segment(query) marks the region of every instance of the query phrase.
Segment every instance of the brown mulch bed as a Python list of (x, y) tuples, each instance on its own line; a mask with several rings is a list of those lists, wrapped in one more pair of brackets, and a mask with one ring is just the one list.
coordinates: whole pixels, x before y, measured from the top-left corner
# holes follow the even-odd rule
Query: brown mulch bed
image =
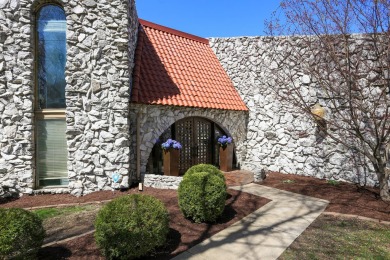
[[(228, 190), (228, 197), (226, 201), (226, 206), (221, 218), (215, 224), (196, 224), (189, 220), (185, 219), (178, 207), (177, 191), (151, 188), (144, 188), (143, 194), (149, 194), (158, 198), (166, 205), (170, 215), (170, 230), (166, 244), (163, 248), (159, 248), (154, 255), (149, 258), (141, 258), (144, 259), (169, 259), (175, 256), (207, 238), (231, 225), (259, 208), (269, 202), (270, 200), (235, 190)], [(106, 200), (111, 199), (126, 194), (139, 193), (137, 187), (124, 192), (115, 191), (117, 192), (105, 191), (97, 192), (78, 198), (68, 194), (39, 195), (33, 196), (24, 196), (16, 200), (6, 202), (3, 200), (0, 207), (22, 207), (27, 208), (39, 206), (73, 203), (81, 203)], [(92, 234), (59, 244), (41, 249), (39, 255), (39, 259), (104, 259), (97, 248)]]
[[(382, 201), (379, 196), (379, 189), (367, 187), (362, 188), (354, 184), (341, 182), (337, 185), (331, 185), (325, 180), (309, 177), (291, 174), (283, 174), (275, 172), (271, 172), (267, 176), (264, 182), (258, 184), (305, 195), (323, 199), (331, 201), (325, 211), (332, 212), (336, 212), (346, 214), (351, 214), (386, 221), (390, 221), (390, 203)], [(292, 183), (285, 183), (286, 179), (294, 182)]]
[[(98, 201), (110, 200), (119, 196), (123, 195), (123, 192), (117, 191), (114, 192), (110, 191), (102, 191), (100, 192), (96, 192), (80, 197), (76, 197), (72, 195), (68, 194), (59, 194), (28, 196), (23, 196), (20, 198), (12, 198), (4, 199), (0, 198), (0, 207), (17, 207), (24, 208), (41, 207), (51, 205), (68, 204), (81, 203), (79, 204)], [(236, 170), (229, 172), (224, 172), (225, 177), (227, 186), (235, 186), (244, 185), (253, 182), (253, 174), (247, 171)], [(144, 187), (144, 191), (148, 194), (154, 195), (158, 195), (159, 192), (155, 192), (161, 189), (156, 189)], [(139, 191), (134, 187), (126, 192), (130, 194)], [(173, 190), (169, 190), (173, 194), (177, 192)]]

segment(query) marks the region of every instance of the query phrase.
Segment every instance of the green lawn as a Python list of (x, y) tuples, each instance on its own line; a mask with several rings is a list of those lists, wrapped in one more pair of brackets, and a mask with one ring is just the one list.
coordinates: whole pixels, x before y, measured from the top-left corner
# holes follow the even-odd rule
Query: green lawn
[(283, 253), (279, 259), (390, 259), (390, 225), (380, 224), (375, 222), (329, 216), (321, 215), (316, 221), (312, 223), (306, 231), (292, 243), (288, 249)]
[(79, 212), (87, 211), (95, 209), (97, 207), (94, 205), (84, 205), (82, 206), (75, 206), (56, 208), (45, 208), (39, 209), (32, 211), (35, 213), (43, 220), (44, 220), (55, 217), (61, 215), (67, 215)]

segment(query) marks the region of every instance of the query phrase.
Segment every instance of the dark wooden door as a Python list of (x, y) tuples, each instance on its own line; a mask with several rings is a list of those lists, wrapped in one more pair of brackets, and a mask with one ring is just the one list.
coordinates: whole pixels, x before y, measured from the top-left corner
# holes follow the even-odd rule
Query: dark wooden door
[(194, 165), (202, 163), (212, 164), (212, 157), (213, 149), (213, 125), (210, 121), (200, 118), (188, 118), (177, 122), (175, 125), (175, 139), (181, 143), (183, 148), (181, 149), (180, 153), (179, 170), (180, 174), (184, 174), (187, 169)]

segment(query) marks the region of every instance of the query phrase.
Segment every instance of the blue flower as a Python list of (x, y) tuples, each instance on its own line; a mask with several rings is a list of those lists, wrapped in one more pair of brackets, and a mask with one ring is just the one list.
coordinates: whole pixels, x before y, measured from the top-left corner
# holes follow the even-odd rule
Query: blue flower
[(182, 145), (177, 141), (176, 140), (168, 139), (166, 142), (162, 143), (161, 148), (162, 146), (162, 149), (166, 150), (172, 148), (177, 149), (179, 149), (177, 150), (182, 149)]
[(223, 135), (223, 136), (218, 138), (217, 140), (219, 145), (224, 146), (228, 145), (226, 144), (231, 144), (232, 142), (232, 138), (230, 137), (225, 136), (227, 135)]
[(175, 149), (182, 149), (182, 147), (180, 143), (178, 142), (176, 142), (171, 146)]

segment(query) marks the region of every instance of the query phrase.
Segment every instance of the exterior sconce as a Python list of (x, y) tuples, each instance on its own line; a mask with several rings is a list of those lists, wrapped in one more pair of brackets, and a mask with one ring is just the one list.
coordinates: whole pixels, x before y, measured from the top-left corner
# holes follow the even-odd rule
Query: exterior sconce
[(325, 110), (321, 105), (317, 103), (311, 109), (311, 113), (314, 115), (316, 123), (316, 129), (317, 141), (322, 141), (325, 137), (327, 133), (327, 123), (325, 119), (324, 120), (325, 114)]
[(325, 113), (325, 109), (319, 104), (318, 103), (314, 105), (311, 109), (311, 113), (314, 115), (315, 115), (316, 120), (324, 120)]

